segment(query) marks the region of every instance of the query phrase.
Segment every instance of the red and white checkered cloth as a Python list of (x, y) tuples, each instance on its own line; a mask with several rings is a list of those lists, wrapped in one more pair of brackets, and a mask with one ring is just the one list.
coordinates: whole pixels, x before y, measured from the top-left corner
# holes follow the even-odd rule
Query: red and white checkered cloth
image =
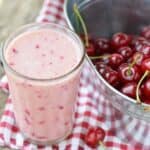
[[(106, 137), (104, 141), (107, 150), (150, 150), (150, 125), (132, 118), (126, 115), (122, 114), (113, 108), (109, 101), (104, 98), (100, 93), (98, 87), (98, 83), (99, 81), (94, 72), (88, 63), (86, 62), (81, 76), (80, 87), (79, 91), (75, 116), (74, 128), (72, 134), (65, 140), (61, 142), (57, 145), (53, 145), (52, 147), (48, 146), (46, 147), (38, 145), (34, 145), (25, 140), (19, 131), (18, 127), (16, 126), (15, 121), (13, 110), (13, 106), (10, 98), (8, 98), (3, 115), (0, 122), (0, 146), (7, 146), (12, 149), (31, 150), (41, 149), (39, 150), (52, 150), (50, 149), (59, 150), (89, 150), (93, 149), (89, 147), (84, 143), (83, 137), (87, 130), (88, 126), (100, 126), (105, 129), (106, 133)], [(42, 9), (38, 18), (37, 17), (37, 22), (46, 22), (50, 21), (61, 24), (65, 25), (65, 20), (63, 14), (63, 4), (64, 0), (45, 0)], [(6, 78), (5, 77), (0, 85), (1, 89), (7, 90), (8, 86)]]

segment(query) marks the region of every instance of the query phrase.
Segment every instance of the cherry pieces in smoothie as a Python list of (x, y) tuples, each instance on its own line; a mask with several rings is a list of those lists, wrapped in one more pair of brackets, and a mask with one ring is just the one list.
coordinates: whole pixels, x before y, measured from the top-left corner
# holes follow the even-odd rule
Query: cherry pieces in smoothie
[[(81, 67), (75, 71), (69, 74), (68, 73), (76, 67), (79, 63), (84, 53), (79, 46), (79, 42), (77, 42), (63, 31), (46, 28), (42, 29), (32, 30), (23, 33), (17, 37), (12, 40), (7, 47), (5, 54), (6, 60), (10, 68), (17, 72), (17, 75), (6, 69), (6, 73), (9, 81), (11, 96), (12, 94), (12, 100), (14, 107), (16, 120), (18, 125), (20, 129), (27, 137), (36, 141), (54, 141), (60, 138), (67, 136), (70, 131), (71, 131), (73, 122), (72, 121), (74, 109), (80, 77)], [(52, 78), (60, 78), (58, 80)]]

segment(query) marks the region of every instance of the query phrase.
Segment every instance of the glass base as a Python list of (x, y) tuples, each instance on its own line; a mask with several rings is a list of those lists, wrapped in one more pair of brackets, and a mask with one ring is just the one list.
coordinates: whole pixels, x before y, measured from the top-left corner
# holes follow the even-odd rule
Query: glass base
[(49, 146), (50, 145), (57, 144), (67, 138), (71, 133), (73, 128), (69, 129), (71, 130), (67, 130), (69, 131), (63, 136), (53, 140), (49, 141), (43, 141), (35, 140), (31, 138), (29, 138), (29, 136), (23, 132), (22, 132), (21, 128), (20, 131), (21, 133), (25, 139), (26, 140), (33, 144), (38, 145)]

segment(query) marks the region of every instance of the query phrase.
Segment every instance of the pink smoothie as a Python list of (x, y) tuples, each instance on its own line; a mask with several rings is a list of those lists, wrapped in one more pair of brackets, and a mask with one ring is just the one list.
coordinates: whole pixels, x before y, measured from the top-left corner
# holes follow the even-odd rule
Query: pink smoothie
[[(20, 35), (10, 42), (5, 51), (5, 58), (10, 67), (17, 72), (22, 75), (26, 76), (28, 78), (23, 78), (17, 75), (13, 72), (6, 68), (6, 72), (9, 82), (10, 90), (12, 97), (12, 99), (16, 121), (21, 131), (29, 138), (36, 141), (54, 141), (67, 135), (71, 131), (72, 127), (72, 121), (74, 108), (77, 95), (77, 91), (79, 83), (80, 73), (81, 67), (72, 73), (62, 78), (56, 80), (48, 81), (42, 81), (42, 79), (49, 79), (59, 77), (69, 72), (77, 66), (83, 55), (79, 46), (74, 40), (67, 35), (62, 32), (57, 30), (47, 29), (37, 29), (39, 30), (28, 31)], [(29, 78), (40, 79), (39, 81), (29, 80)]]

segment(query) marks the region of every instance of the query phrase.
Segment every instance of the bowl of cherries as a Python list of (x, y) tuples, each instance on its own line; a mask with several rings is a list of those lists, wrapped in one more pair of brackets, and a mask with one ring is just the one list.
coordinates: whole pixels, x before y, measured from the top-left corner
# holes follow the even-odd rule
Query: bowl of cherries
[(149, 18), (150, 10), (150, 0), (149, 2), (145, 0), (144, 1), (136, 0), (134, 3), (129, 0), (124, 1), (118, 0), (97, 0), (93, 1), (79, 0), (71, 0), (65, 2), (65, 13), (67, 21), (69, 25), (74, 31), (78, 33), (82, 40), (85, 45), (85, 48), (87, 52), (87, 59), (92, 68), (99, 79), (98, 83), (100, 89), (100, 93), (104, 95), (107, 99), (111, 101), (112, 105), (124, 113), (136, 118), (150, 122), (150, 16)]

